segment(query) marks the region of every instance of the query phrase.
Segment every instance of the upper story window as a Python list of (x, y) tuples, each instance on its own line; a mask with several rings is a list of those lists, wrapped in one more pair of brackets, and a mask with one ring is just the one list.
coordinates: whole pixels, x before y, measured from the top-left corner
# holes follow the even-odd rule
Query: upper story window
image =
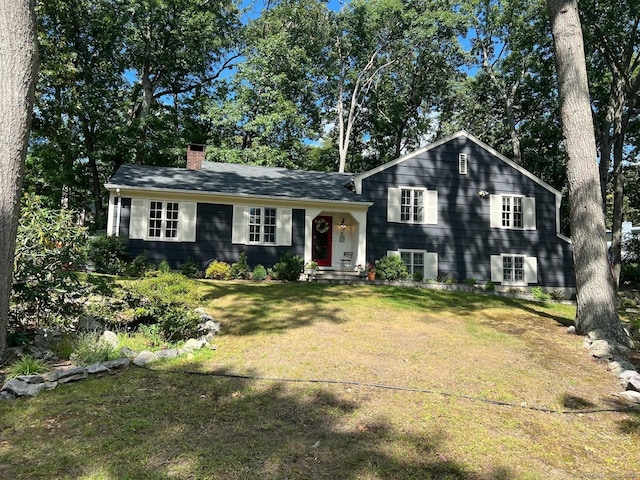
[(388, 189), (387, 218), (388, 222), (419, 224), (437, 224), (438, 214), (438, 195), (437, 191), (423, 188), (407, 187), (400, 187), (394, 188), (392, 187)]
[(418, 223), (423, 223), (424, 217), (424, 190), (420, 189), (415, 189), (401, 188), (401, 206), (400, 219), (403, 222)]
[(250, 207), (249, 210), (249, 243), (274, 244), (276, 243), (276, 208)]
[(458, 159), (458, 166), (459, 174), (461, 174), (466, 175), (468, 171), (468, 157), (466, 153), (460, 153)]
[(285, 245), (290, 246), (292, 241), (292, 209), (271, 207), (235, 205), (233, 211), (232, 243), (239, 244), (272, 245)]
[(536, 209), (535, 198), (511, 194), (497, 194), (490, 196), (490, 224), (492, 228), (529, 230), (536, 230)]
[(522, 229), (524, 225), (523, 220), (523, 197), (503, 195), (502, 198), (502, 212), (501, 219), (502, 227), (511, 228)]
[(154, 239), (176, 239), (178, 236), (179, 206), (179, 202), (166, 202), (153, 200), (149, 202), (148, 227), (148, 237)]

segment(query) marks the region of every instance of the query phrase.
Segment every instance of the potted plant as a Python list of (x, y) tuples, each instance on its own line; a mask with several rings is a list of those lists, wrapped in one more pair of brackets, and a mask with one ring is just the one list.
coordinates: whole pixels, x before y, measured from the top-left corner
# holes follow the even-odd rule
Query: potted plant
[(311, 260), (305, 264), (305, 273), (307, 276), (307, 280), (311, 280), (315, 278), (316, 273), (318, 269), (318, 263), (315, 261)]
[(375, 265), (371, 263), (368, 263), (366, 268), (366, 272), (368, 280), (371, 281), (375, 280), (376, 276), (376, 274)]

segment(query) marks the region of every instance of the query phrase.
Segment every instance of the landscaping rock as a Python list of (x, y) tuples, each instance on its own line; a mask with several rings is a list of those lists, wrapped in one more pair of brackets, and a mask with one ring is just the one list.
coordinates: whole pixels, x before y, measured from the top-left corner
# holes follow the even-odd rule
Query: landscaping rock
[(4, 391), (8, 391), (18, 396), (35, 396), (43, 390), (49, 390), (55, 388), (58, 384), (55, 382), (28, 383), (23, 381), (18, 377), (15, 378), (11, 379), (3, 385), (2, 390)]
[(86, 379), (88, 376), (88, 372), (86, 368), (82, 367), (73, 367), (61, 371), (60, 375), (58, 379), (58, 383), (67, 383), (80, 380)]
[(572, 325), (567, 328), (567, 334), (576, 334), (576, 327)]
[(99, 362), (90, 365), (85, 368), (89, 374), (93, 374), (107, 372), (110, 370), (103, 364)]
[(588, 348), (589, 354), (595, 358), (608, 359), (612, 359), (615, 352), (614, 348), (609, 343), (607, 340), (594, 340)]
[(138, 366), (145, 366), (150, 363), (157, 361), (157, 356), (155, 353), (145, 350), (137, 355), (133, 361), (134, 364)]
[(110, 370), (113, 369), (127, 368), (131, 363), (131, 359), (124, 357), (122, 358), (116, 359), (108, 361), (102, 362), (103, 365)]
[(35, 384), (44, 383), (44, 380), (45, 381), (41, 375), (23, 375), (16, 377), (16, 378), (23, 382), (30, 384)]
[(191, 339), (190, 339), (185, 342), (184, 347), (185, 348), (192, 350), (198, 350), (202, 348), (205, 344), (206, 342), (201, 340)]
[(627, 400), (635, 403), (640, 404), (640, 392), (628, 390), (620, 393), (619, 396)]
[(128, 347), (122, 347), (119, 352), (122, 357), (126, 357), (130, 359), (135, 358), (138, 354), (139, 353), (135, 351)]
[(114, 332), (107, 330), (105, 330), (101, 336), (100, 340), (105, 343), (109, 345), (115, 350), (118, 346), (119, 342), (117, 336)]
[(105, 326), (97, 318), (90, 315), (83, 315), (78, 319), (77, 326), (77, 330), (86, 332), (103, 331)]
[(633, 391), (640, 392), (640, 374), (636, 373), (636, 375), (632, 376), (627, 380), (626, 389), (628, 391), (632, 390)]
[(160, 359), (175, 358), (179, 356), (178, 350), (176, 349), (164, 349), (166, 350), (161, 350), (155, 353), (157, 359)]

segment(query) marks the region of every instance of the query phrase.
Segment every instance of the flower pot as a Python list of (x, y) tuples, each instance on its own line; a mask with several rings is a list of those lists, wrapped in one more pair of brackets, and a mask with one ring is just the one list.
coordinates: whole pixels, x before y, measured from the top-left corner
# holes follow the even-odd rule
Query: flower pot
[(376, 277), (376, 272), (367, 272), (367, 277), (369, 281), (374, 281)]

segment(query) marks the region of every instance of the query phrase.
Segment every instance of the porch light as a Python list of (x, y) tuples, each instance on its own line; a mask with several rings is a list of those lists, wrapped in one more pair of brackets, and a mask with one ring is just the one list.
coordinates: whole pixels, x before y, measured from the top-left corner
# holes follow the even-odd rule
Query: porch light
[(489, 196), (489, 192), (486, 191), (486, 190), (482, 190), (478, 192), (479, 197), (484, 198), (488, 196)]
[(340, 224), (340, 228), (343, 232), (345, 230), (347, 225), (346, 226), (345, 220), (343, 217)]

